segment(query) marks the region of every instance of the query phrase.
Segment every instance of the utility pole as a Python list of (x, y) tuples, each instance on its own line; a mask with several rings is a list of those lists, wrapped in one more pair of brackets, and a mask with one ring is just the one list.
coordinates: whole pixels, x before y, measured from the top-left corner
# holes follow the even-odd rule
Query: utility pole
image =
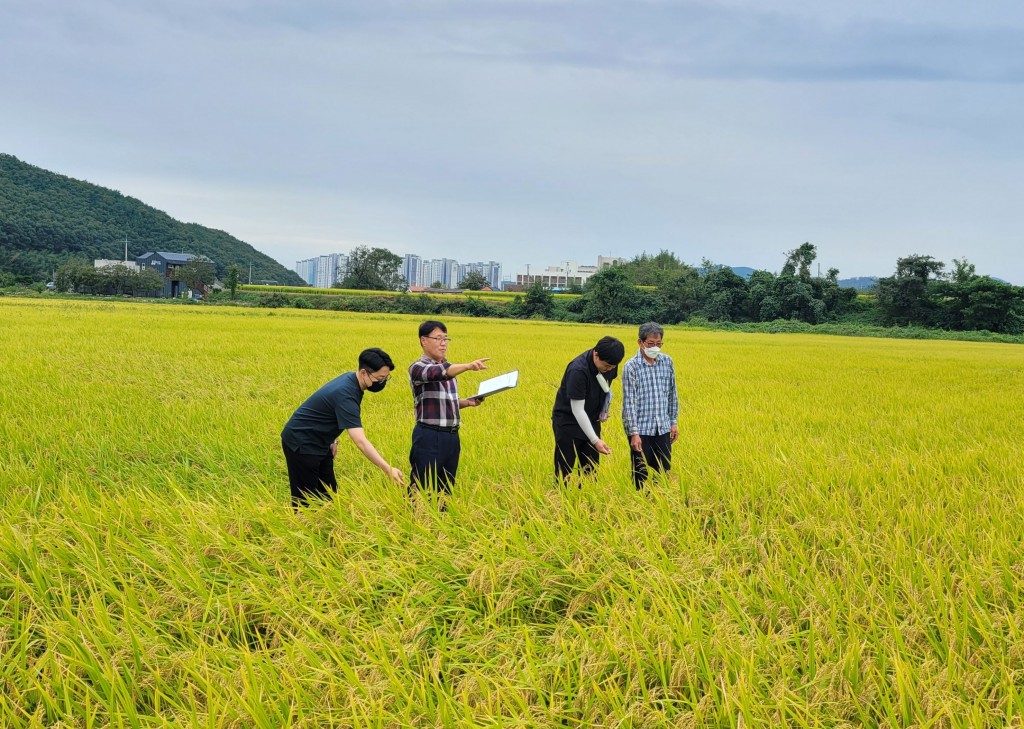
[(125, 240), (125, 248), (124, 261), (126, 265), (128, 261), (128, 236), (126, 231)]
[(249, 270), (249, 274), (248, 283), (251, 284), (252, 282), (252, 262), (250, 259)]

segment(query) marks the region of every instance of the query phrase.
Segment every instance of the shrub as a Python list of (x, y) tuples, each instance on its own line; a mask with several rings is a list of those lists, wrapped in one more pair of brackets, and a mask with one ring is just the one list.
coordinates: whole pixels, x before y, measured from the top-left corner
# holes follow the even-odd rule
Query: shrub
[(270, 294), (261, 296), (258, 303), (258, 306), (266, 308), (279, 308), (291, 306), (291, 298), (281, 293), (272, 293)]

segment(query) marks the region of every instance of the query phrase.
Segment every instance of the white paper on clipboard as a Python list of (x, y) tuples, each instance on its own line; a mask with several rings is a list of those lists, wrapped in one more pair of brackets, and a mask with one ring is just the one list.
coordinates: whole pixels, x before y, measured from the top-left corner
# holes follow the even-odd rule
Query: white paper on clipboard
[(481, 398), (516, 387), (518, 383), (519, 370), (516, 370), (485, 380), (479, 383), (479, 389), (474, 398)]

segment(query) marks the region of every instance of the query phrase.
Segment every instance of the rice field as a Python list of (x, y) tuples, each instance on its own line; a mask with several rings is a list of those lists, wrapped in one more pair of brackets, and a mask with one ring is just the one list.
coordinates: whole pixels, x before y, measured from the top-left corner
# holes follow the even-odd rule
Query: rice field
[(1017, 345), (733, 333), (667, 328), (664, 350), (676, 360), (682, 414), (672, 473), (641, 494), (632, 489), (626, 440), (617, 414), (605, 427), (613, 455), (602, 460), (597, 480), (566, 490), (553, 483), (550, 408), (564, 365), (606, 333), (620, 337), (632, 352), (634, 327), (449, 318), (452, 361), (491, 356), (491, 370), (459, 377), (464, 396), (484, 377), (519, 368), (520, 386), (464, 413), (462, 466), (446, 513), (427, 495), (409, 500), (343, 438), (337, 462), (340, 490), (333, 501), (293, 515), (278, 435), (283, 422), (310, 392), (354, 363), (360, 349), (381, 345), (400, 368), (384, 392), (365, 395), (362, 412), (368, 437), (391, 463), (406, 466), (413, 419), (405, 368), (419, 353), (415, 316), (0, 298), (0, 726), (5, 727), (565, 727), (983, 727), (1024, 726), (1024, 348)]

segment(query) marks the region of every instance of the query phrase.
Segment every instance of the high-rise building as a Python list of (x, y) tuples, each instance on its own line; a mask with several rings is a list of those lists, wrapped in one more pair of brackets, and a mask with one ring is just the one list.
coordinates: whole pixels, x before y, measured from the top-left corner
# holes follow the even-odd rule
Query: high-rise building
[(459, 265), (457, 261), (453, 259), (443, 258), (445, 259), (433, 259), (423, 262), (423, 281), (425, 286), (431, 286), (435, 283), (439, 283), (442, 287), (452, 288), (458, 285)]
[(421, 281), (423, 286), (430, 287), (435, 283), (441, 283), (440, 266), (440, 262), (435, 259), (422, 261), (422, 268)]
[(334, 253), (296, 262), (295, 272), (305, 281), (312, 286), (319, 288), (329, 288), (342, 279), (348, 274), (349, 258), (348, 254)]
[(459, 265), (456, 260), (446, 258), (442, 260), (442, 276), (441, 281), (444, 286), (450, 288), (456, 288), (459, 282)]
[(308, 285), (315, 285), (316, 275), (316, 263), (317, 259), (306, 259), (308, 260), (297, 261), (295, 265), (295, 271)]
[(425, 285), (422, 280), (423, 276), (423, 263), (420, 256), (413, 254), (405, 254), (403, 262), (403, 275), (408, 286), (421, 286)]
[(501, 289), (501, 263), (494, 261), (490, 261), (486, 263), (482, 262), (469, 263), (460, 265), (458, 280), (460, 282), (465, 278), (468, 273), (473, 272), (480, 273), (488, 282), (490, 288), (496, 291)]
[[(450, 258), (424, 259), (416, 254), (406, 254), (402, 257), (401, 272), (408, 286), (418, 286), (431, 287), (435, 282), (446, 288), (456, 288), (470, 271), (476, 271), (483, 275), (492, 290), (502, 290), (502, 264), (496, 261), (476, 262), (460, 265), (458, 261)], [(350, 262), (348, 254), (335, 253), (296, 262), (294, 270), (310, 285), (320, 288), (329, 288), (346, 277)]]

